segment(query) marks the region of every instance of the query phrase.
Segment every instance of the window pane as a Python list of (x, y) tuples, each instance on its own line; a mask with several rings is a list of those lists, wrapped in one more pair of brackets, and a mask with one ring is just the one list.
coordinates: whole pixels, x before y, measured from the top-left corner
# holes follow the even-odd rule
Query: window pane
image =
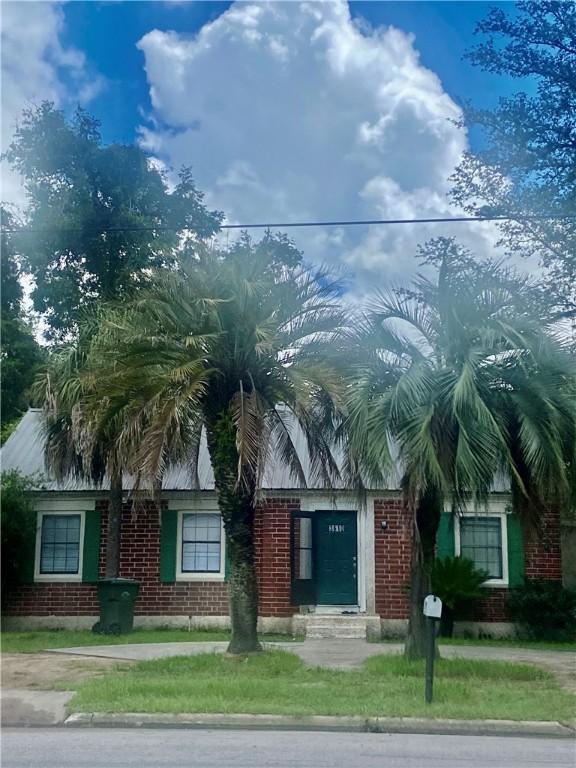
[(473, 561), (476, 567), (487, 571), (491, 578), (501, 579), (503, 576), (501, 522), (500, 518), (492, 517), (463, 517), (460, 521), (460, 531), (461, 555)]
[(295, 517), (293, 520), (293, 569), (292, 578), (299, 580), (308, 580), (312, 579), (312, 520), (308, 517)]
[(42, 520), (40, 562), (40, 574), (77, 574), (79, 569), (80, 535), (80, 515), (43, 515)]
[(221, 568), (221, 516), (217, 514), (184, 514), (183, 518), (182, 541), (182, 572), (219, 572)]

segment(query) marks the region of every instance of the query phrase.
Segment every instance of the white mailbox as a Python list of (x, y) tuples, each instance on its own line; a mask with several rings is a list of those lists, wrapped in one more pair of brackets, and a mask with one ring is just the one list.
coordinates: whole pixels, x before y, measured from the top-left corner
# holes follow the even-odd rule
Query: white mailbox
[(439, 619), (441, 618), (442, 610), (442, 601), (437, 596), (433, 595), (427, 595), (424, 600), (423, 612), (425, 616), (432, 618)]

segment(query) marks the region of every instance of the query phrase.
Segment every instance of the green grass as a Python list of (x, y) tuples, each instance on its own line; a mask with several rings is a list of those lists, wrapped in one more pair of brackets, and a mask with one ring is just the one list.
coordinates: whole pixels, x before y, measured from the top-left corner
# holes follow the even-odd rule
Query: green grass
[[(117, 636), (103, 635), (97, 635), (87, 630), (72, 631), (68, 630), (50, 630), (19, 632), (1, 632), (0, 637), (0, 647), (3, 652), (15, 652), (30, 653), (49, 649), (73, 647), (91, 645), (108, 645), (142, 643), (227, 641), (231, 638), (228, 630), (198, 630), (188, 631), (184, 629), (152, 629), (150, 630), (136, 630), (129, 634)], [(278, 641), (286, 642), (296, 639), (288, 635), (267, 634), (261, 636), (261, 640), (269, 642)]]
[[(515, 638), (497, 639), (487, 638), (464, 638), (460, 637), (448, 638), (439, 637), (438, 640), (439, 645), (450, 645), (484, 647), (521, 648), (528, 649), (541, 650), (566, 651), (576, 653), (576, 642), (565, 642), (549, 641), (531, 640)], [(371, 641), (376, 643), (397, 644), (404, 644), (404, 638), (384, 638), (380, 640)]]
[(576, 642), (563, 642), (515, 639), (489, 639), (467, 638), (439, 638), (439, 645), (446, 645), (475, 646), (479, 647), (486, 646), (512, 648), (523, 648), (537, 650), (543, 650), (566, 651), (576, 652)]
[(343, 671), (305, 668), (299, 657), (284, 651), (275, 650), (245, 658), (234, 658), (216, 654), (180, 657), (144, 662), (77, 684), (77, 692), (70, 705), (73, 711), (102, 712), (173, 713), (247, 713), (305, 715), (415, 716), (462, 718), (488, 718), (522, 720), (566, 720), (574, 717), (576, 697), (562, 690), (549, 673), (529, 665), (487, 661), (441, 660), (437, 663), (434, 704), (424, 705), (424, 663), (410, 663), (400, 656), (376, 656), (368, 659), (360, 671)]

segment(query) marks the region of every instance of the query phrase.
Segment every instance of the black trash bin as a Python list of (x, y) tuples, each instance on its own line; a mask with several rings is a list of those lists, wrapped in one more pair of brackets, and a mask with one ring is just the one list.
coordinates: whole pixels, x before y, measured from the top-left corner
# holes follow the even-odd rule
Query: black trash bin
[(93, 626), (92, 631), (98, 634), (107, 634), (118, 635), (131, 632), (133, 628), (134, 614), (134, 604), (139, 592), (140, 583), (132, 579), (120, 578), (101, 579), (97, 586), (100, 608), (100, 620)]

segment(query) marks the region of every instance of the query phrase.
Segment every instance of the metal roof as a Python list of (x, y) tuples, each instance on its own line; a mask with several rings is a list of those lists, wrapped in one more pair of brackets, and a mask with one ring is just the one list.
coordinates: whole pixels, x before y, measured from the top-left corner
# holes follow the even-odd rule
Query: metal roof
[[(16, 428), (0, 451), (0, 461), (3, 471), (17, 470), (22, 474), (38, 478), (37, 487), (43, 490), (64, 492), (106, 490), (110, 487), (106, 477), (101, 485), (96, 485), (87, 480), (71, 476), (60, 482), (46, 469), (44, 457), (43, 417), (40, 409), (30, 409), (24, 415)], [(264, 473), (262, 487), (268, 490), (293, 490), (302, 488), (290, 473), (288, 466), (272, 451)], [(305, 439), (302, 430), (295, 426), (292, 430), (293, 441), (302, 465), (306, 479), (305, 489), (325, 489), (325, 486), (314, 477), (311, 468)], [(193, 490), (190, 467), (183, 464), (170, 467), (165, 474), (163, 481), (163, 490), (183, 491)], [(198, 469), (200, 490), (214, 490), (214, 477), (204, 435), (200, 447)], [(133, 478), (126, 476), (124, 480), (124, 486), (129, 489), (134, 485)], [(399, 482), (390, 482), (388, 490), (399, 490)], [(337, 487), (343, 488), (343, 483), (338, 483)]]
[[(3, 471), (17, 470), (21, 473), (39, 479), (35, 485), (38, 489), (61, 492), (90, 491), (106, 491), (109, 487), (108, 477), (99, 486), (84, 479), (71, 476), (59, 483), (45, 467), (44, 457), (43, 417), (40, 409), (29, 409), (24, 415), (16, 428), (0, 451), (0, 465)], [(165, 474), (162, 487), (164, 491), (214, 490), (214, 477), (204, 435), (199, 450), (198, 472), (200, 487), (193, 490), (190, 467), (184, 464), (170, 467)], [(266, 490), (302, 490), (300, 486), (291, 474), (287, 465), (272, 450), (263, 477), (262, 487)], [(297, 425), (292, 425), (292, 438), (307, 480), (304, 489), (326, 490), (324, 485), (312, 473), (304, 434)], [(398, 468), (385, 487), (376, 490), (400, 491), (400, 472)], [(509, 486), (506, 477), (495, 478), (493, 492), (508, 492)], [(124, 487), (130, 490), (134, 485), (134, 477), (124, 476)], [(345, 486), (340, 481), (335, 487), (341, 489)], [(336, 451), (335, 456), (338, 462), (338, 456)]]

